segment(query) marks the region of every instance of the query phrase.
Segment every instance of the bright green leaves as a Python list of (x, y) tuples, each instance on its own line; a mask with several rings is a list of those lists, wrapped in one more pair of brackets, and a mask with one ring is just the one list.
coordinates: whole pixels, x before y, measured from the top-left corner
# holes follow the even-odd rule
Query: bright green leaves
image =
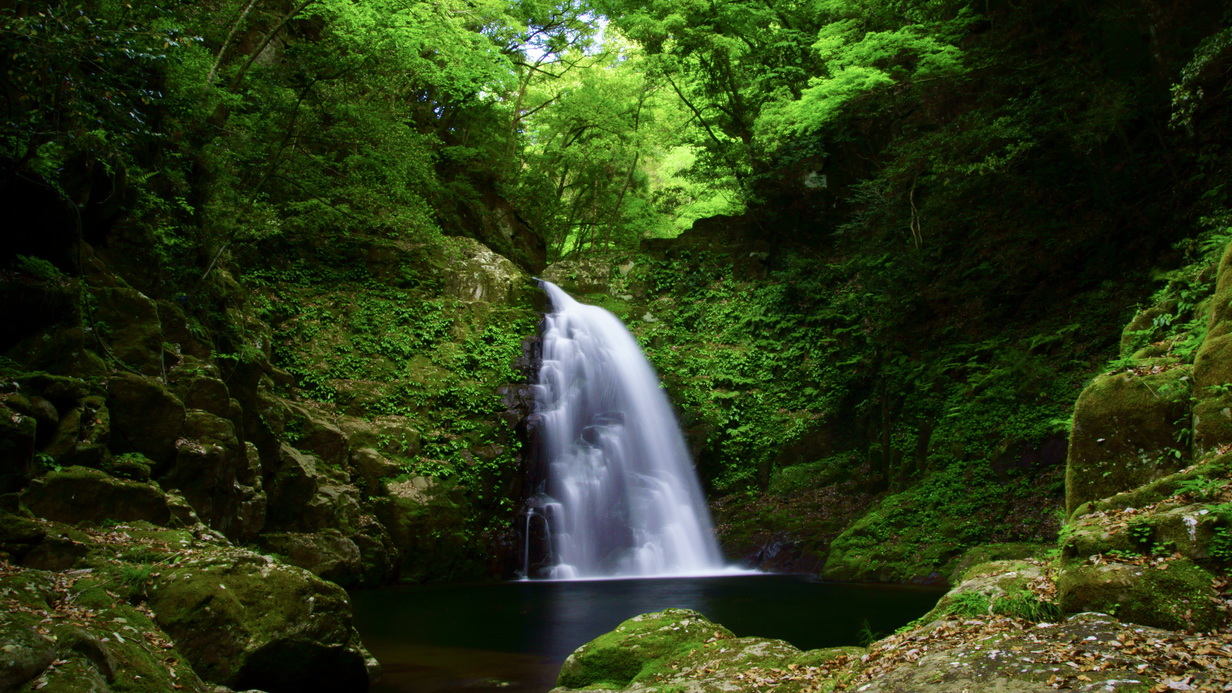
[[(969, 16), (960, 13), (957, 19), (943, 22), (915, 24), (881, 30), (870, 30), (868, 18), (848, 18), (831, 21), (820, 28), (812, 48), (825, 67), (825, 74), (812, 77), (798, 99), (777, 101), (766, 105), (757, 123), (758, 135), (766, 145), (772, 147), (783, 139), (810, 133), (834, 123), (847, 105), (858, 98), (904, 81), (958, 77), (964, 70), (959, 49), (946, 40), (969, 21)], [(838, 14), (840, 10), (850, 9), (846, 3), (834, 0), (820, 4), (823, 11)]]
[(397, 67), (389, 73), (411, 83), (406, 86), (429, 85), (455, 98), (464, 98), (482, 94), (492, 95), (511, 88), (511, 67), (507, 58), (479, 28), (504, 23), (503, 3), (423, 2), (411, 3), (380, 1), (354, 2), (350, 0), (318, 0), (307, 10), (313, 15), (325, 19), (340, 51), (363, 56), (367, 60), (378, 59)]

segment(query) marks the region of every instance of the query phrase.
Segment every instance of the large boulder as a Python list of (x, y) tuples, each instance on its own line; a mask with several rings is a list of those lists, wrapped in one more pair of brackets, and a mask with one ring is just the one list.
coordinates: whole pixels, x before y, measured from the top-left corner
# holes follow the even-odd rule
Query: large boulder
[(1190, 421), (1191, 370), (1180, 364), (1161, 362), (1135, 370), (1104, 375), (1097, 378), (1082, 392), (1077, 402), (1069, 443), (1066, 480), (1066, 510), (1070, 515), (1083, 503), (1103, 498), (1143, 485), (1185, 466), (1190, 458), (1190, 447), (1185, 437)]
[(310, 571), (314, 575), (346, 587), (356, 586), (363, 582), (362, 556), (356, 543), (337, 530), (327, 529), (313, 533), (267, 533), (262, 535), (259, 542), (262, 548), (285, 557), (287, 562)]
[(59, 418), (56, 430), (42, 452), (61, 466), (78, 465), (103, 468), (108, 460), (111, 429), (110, 413), (103, 398), (98, 396), (89, 396), (84, 398)]
[(32, 477), (35, 471), (34, 457), (37, 428), (37, 423), (35, 418), (13, 410), (0, 402), (0, 493), (14, 492), (24, 487)]
[(149, 603), (158, 624), (171, 636), (203, 679), (239, 690), (254, 688), (273, 693), (314, 691), (329, 692), (366, 691), (368, 687), (368, 656), (352, 624), (351, 606), (345, 590), (300, 568), (283, 565), (253, 553), (238, 550), (178, 564), (174, 569), (165, 571), (150, 593)]
[(156, 376), (163, 372), (162, 351), (164, 341), (156, 303), (136, 289), (124, 287), (110, 288), (95, 288), (90, 292), (96, 306), (94, 318), (103, 325), (101, 339), (108, 344), (111, 355), (121, 362), (145, 375)]
[(461, 237), (449, 237), (444, 240), (449, 245), (445, 250), (445, 259), (448, 269), (445, 276), (444, 294), (466, 301), (478, 301), (508, 305), (516, 303), (521, 296), (527, 277), (514, 263), (473, 239)]
[(322, 414), (297, 404), (288, 404), (290, 414), (286, 424), (286, 433), (294, 438), (291, 442), (299, 449), (313, 453), (328, 465), (340, 465), (346, 462), (349, 450), (349, 442), (347, 437), (335, 423)]
[(177, 451), (176, 441), (180, 436), (186, 417), (185, 405), (158, 380), (129, 373), (118, 373), (109, 380), (107, 386), (107, 407), (110, 412), (113, 437), (113, 449), (117, 452), (139, 452), (160, 465), (171, 462)]
[(667, 609), (660, 612), (639, 615), (623, 622), (615, 629), (578, 648), (564, 661), (558, 679), (558, 686), (577, 689), (587, 687), (622, 688), (651, 672), (660, 660), (683, 656), (718, 640), (733, 640), (736, 636), (725, 627), (712, 623), (699, 613), (684, 609)]
[(1056, 581), (1060, 607), (1067, 612), (1095, 611), (1116, 614), (1120, 620), (1173, 630), (1211, 630), (1227, 623), (1228, 615), (1220, 609), (1222, 605), (1212, 585), (1214, 576), (1188, 559), (1146, 559), (1129, 562), (1094, 557), (1087, 560), (1071, 560), (1064, 565)]
[(227, 418), (230, 412), (231, 396), (226, 384), (220, 378), (205, 376), (194, 377), (182, 379), (176, 383), (176, 389), (181, 393), (181, 398), (187, 408), (204, 410), (219, 417)]
[(812, 690), (806, 686), (823, 682), (817, 674), (819, 666), (841, 670), (848, 664), (858, 664), (864, 649), (851, 647), (803, 652), (785, 641), (754, 637), (737, 638), (726, 628), (711, 622), (697, 612), (681, 609), (667, 609), (661, 612), (641, 615), (625, 621), (613, 631), (597, 638), (574, 651), (562, 666), (555, 691), (621, 689), (629, 693), (659, 691), (695, 692), (745, 690)]
[(380, 495), (384, 492), (383, 485), (383, 480), (395, 477), (402, 473), (402, 465), (397, 462), (386, 458), (372, 448), (360, 448), (351, 453), (351, 466), (354, 470), (361, 489), (369, 495)]
[(348, 533), (357, 527), (360, 514), (357, 490), (339, 478), (346, 475), (345, 469), (331, 468), (313, 455), (306, 454), (284, 443), (279, 449), (277, 467), (272, 477), (267, 477), (266, 486), (269, 497), (267, 528), (276, 531), (309, 532), (332, 528)]
[(165, 495), (157, 485), (115, 478), (99, 470), (77, 466), (57, 471), (52, 471), (44, 477), (34, 480), (21, 496), (22, 503), (38, 516), (64, 523), (116, 521), (147, 521), (159, 525), (165, 525), (172, 519)]
[(231, 421), (203, 410), (189, 409), (187, 413), (181, 437), (177, 442), (177, 454), (172, 468), (163, 481), (165, 487), (178, 489), (203, 522), (232, 538), (252, 537), (263, 528), (266, 503), (264, 494), (249, 484), (253, 483), (248, 448), (239, 442)]

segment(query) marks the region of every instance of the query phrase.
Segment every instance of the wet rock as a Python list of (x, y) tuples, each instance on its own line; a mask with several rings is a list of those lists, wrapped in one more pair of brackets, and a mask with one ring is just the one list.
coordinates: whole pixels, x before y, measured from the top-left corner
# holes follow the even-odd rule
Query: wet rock
[(75, 466), (58, 471), (53, 471), (34, 481), (22, 495), (22, 503), (38, 516), (70, 524), (79, 522), (126, 521), (144, 520), (159, 525), (165, 525), (171, 518), (164, 494), (156, 484), (142, 483), (115, 478), (99, 470)]
[(182, 402), (157, 380), (128, 373), (119, 373), (109, 380), (107, 387), (107, 406), (110, 412), (116, 452), (140, 452), (159, 465), (170, 463), (176, 454), (176, 443), (185, 422), (186, 410)]

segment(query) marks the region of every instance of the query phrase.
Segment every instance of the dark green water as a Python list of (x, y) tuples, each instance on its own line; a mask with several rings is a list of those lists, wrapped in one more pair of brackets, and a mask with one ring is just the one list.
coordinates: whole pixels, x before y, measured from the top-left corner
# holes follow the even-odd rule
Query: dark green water
[(671, 607), (695, 609), (739, 635), (784, 639), (803, 650), (856, 643), (865, 620), (874, 632), (886, 634), (928, 611), (943, 593), (934, 588), (823, 583), (786, 575), (748, 575), (729, 577), (451, 585), (359, 591), (352, 593), (357, 627), (367, 646), (385, 668), (384, 678), (372, 688), (374, 693), (418, 693), (496, 689), (520, 693), (542, 692), (552, 688), (562, 660), (577, 647), (635, 615)]

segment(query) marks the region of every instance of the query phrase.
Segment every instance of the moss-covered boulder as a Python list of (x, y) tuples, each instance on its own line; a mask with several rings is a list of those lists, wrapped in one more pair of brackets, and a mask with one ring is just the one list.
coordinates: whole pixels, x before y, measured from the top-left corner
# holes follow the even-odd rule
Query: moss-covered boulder
[(187, 408), (203, 410), (219, 417), (227, 418), (230, 411), (231, 395), (224, 381), (219, 378), (203, 375), (195, 377), (184, 378), (176, 383), (176, 390)]
[(231, 421), (203, 410), (188, 409), (181, 436), (176, 442), (176, 455), (172, 468), (162, 480), (165, 486), (179, 490), (201, 519), (209, 526), (233, 538), (251, 538), (264, 527), (266, 504), (266, 495), (253, 486), (256, 482), (248, 456), (248, 449), (238, 439)]
[(170, 463), (176, 454), (176, 441), (180, 436), (186, 417), (186, 410), (182, 402), (176, 397), (158, 380), (129, 373), (118, 373), (107, 382), (107, 406), (110, 412), (113, 435), (113, 448), (115, 452), (139, 452), (159, 464)]
[(112, 356), (129, 367), (145, 375), (154, 376), (160, 375), (163, 370), (162, 354), (164, 341), (156, 303), (136, 289), (125, 287), (95, 288), (90, 291), (95, 307), (96, 325)]
[(308, 570), (317, 576), (345, 587), (357, 586), (363, 582), (362, 555), (357, 544), (337, 530), (328, 530), (312, 533), (267, 533), (260, 536), (259, 544), (263, 549), (279, 554), (289, 563)]
[(5, 602), (5, 613), (0, 616), (0, 638), (4, 643), (0, 651), (0, 690), (15, 691), (163, 693), (174, 690), (197, 693), (211, 690), (197, 676), (167, 635), (154, 624), (148, 611), (120, 600), (115, 593), (121, 574), (101, 567), (94, 572), (60, 573), (22, 567), (7, 567), (0, 575), (0, 602)]
[(1226, 624), (1228, 616), (1222, 609), (1213, 586), (1213, 575), (1188, 559), (1147, 559), (1130, 562), (1097, 558), (1093, 560), (1071, 560), (1064, 565), (1056, 581), (1060, 606), (1067, 612), (1095, 611), (1114, 614), (1121, 620), (1170, 630), (1210, 630)]
[(578, 648), (565, 660), (558, 678), (558, 686), (570, 688), (622, 688), (667, 666), (666, 660), (681, 656), (719, 640), (731, 640), (736, 638), (730, 630), (712, 623), (698, 612), (682, 609), (668, 609), (661, 612), (640, 615), (625, 621), (614, 630)]
[(313, 453), (326, 464), (337, 466), (345, 463), (348, 457), (350, 444), (347, 436), (325, 413), (294, 403), (287, 403), (289, 416), (285, 427), (294, 445), (301, 450)]
[(56, 647), (55, 640), (38, 632), (35, 620), (17, 612), (0, 613), (0, 633), (4, 634), (5, 644), (0, 647), (0, 690), (11, 691), (32, 679), (51, 665), (56, 658)]
[(388, 531), (401, 563), (400, 577), (403, 581), (418, 582), (438, 580), (451, 581), (479, 580), (488, 576), (487, 564), (490, 557), (484, 547), (476, 542), (474, 534), (468, 526), (468, 506), (463, 502), (461, 490), (450, 482), (438, 484), (435, 479), (418, 477), (406, 481), (388, 485), (389, 495), (371, 500), (374, 515)]
[(47, 533), (42, 524), (28, 517), (0, 510), (0, 561), (9, 561), (17, 564), (30, 550), (43, 541)]
[(1044, 563), (1038, 559), (992, 561), (971, 566), (955, 582), (956, 586), (940, 599), (935, 607), (916, 621), (924, 624), (950, 616), (965, 618), (986, 618), (996, 613), (1021, 619), (1037, 621), (1060, 616), (1060, 609), (1047, 598), (1051, 585)]
[(351, 453), (350, 462), (356, 476), (356, 480), (362, 490), (370, 495), (379, 495), (384, 493), (383, 481), (402, 474), (402, 465), (395, 461), (387, 459), (373, 448), (360, 448)]
[(1077, 401), (1069, 443), (1066, 479), (1066, 509), (1071, 514), (1084, 502), (1103, 498), (1140, 486), (1185, 466), (1190, 458), (1189, 445), (1183, 441), (1184, 431), (1189, 428), (1190, 368), (1181, 365), (1161, 362), (1152, 367), (1100, 376), (1084, 390)]
[(619, 689), (628, 693), (672, 691), (683, 693), (772, 690), (787, 693), (833, 689), (835, 680), (849, 677), (861, 665), (864, 648), (840, 647), (803, 652), (785, 641), (754, 637), (737, 638), (721, 625), (714, 624), (695, 611), (670, 609), (629, 619), (612, 631), (575, 650), (562, 667), (555, 693), (577, 690)]
[(266, 483), (269, 502), (266, 520), (267, 528), (274, 531), (311, 532), (331, 528), (349, 533), (357, 527), (360, 514), (357, 489), (345, 483), (349, 473), (344, 469), (327, 465), (313, 455), (304, 453), (285, 443), (280, 446), (276, 470)]
[(76, 466), (54, 471), (34, 481), (22, 495), (22, 503), (38, 516), (65, 523), (115, 521), (147, 521), (160, 525), (166, 525), (172, 519), (165, 495), (157, 485), (116, 478), (96, 469)]
[(368, 686), (367, 655), (352, 625), (350, 601), (343, 589), (300, 568), (279, 564), (268, 558), (241, 550), (231, 550), (177, 563), (173, 569), (164, 571), (150, 592), (149, 603), (158, 624), (175, 640), (201, 678), (236, 689), (255, 688), (274, 693), (297, 691), (365, 691)]
[(528, 277), (510, 260), (494, 252), (482, 243), (466, 237), (448, 237), (443, 239), (446, 245), (443, 258), (446, 270), (444, 274), (444, 294), (466, 301), (478, 301), (512, 306), (521, 298), (527, 286)]
[(26, 485), (35, 472), (34, 458), (37, 423), (34, 417), (15, 411), (4, 404), (0, 404), (0, 493), (7, 493), (17, 491)]

